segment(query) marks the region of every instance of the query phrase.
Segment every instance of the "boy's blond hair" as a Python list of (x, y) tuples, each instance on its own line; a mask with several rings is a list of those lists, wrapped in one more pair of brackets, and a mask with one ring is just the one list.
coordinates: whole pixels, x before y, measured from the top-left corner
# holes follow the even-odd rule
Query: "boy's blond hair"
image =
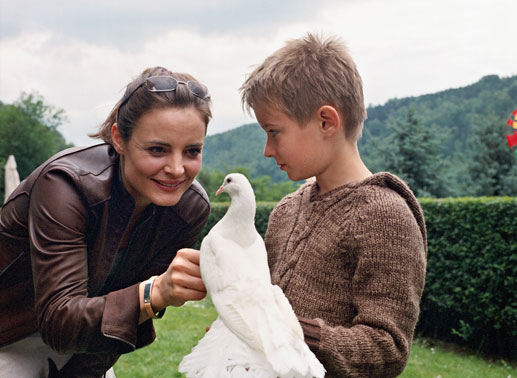
[(361, 78), (355, 64), (343, 42), (338, 37), (331, 37), (325, 38), (309, 33), (305, 37), (288, 41), (284, 47), (276, 51), (270, 56), (250, 74), (240, 89), (243, 107), (249, 112), (259, 106), (273, 106), (282, 111), (291, 118), (304, 125), (313, 117), (318, 108), (324, 105), (330, 105), (336, 108), (344, 119), (345, 133), (347, 139), (356, 141), (361, 135), (363, 122), (366, 115)]

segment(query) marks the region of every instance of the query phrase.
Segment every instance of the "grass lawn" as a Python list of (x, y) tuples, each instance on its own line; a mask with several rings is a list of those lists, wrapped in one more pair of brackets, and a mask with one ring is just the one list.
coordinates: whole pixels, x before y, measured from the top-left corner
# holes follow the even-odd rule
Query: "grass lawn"
[(495, 361), (488, 361), (476, 356), (471, 353), (458, 351), (458, 349), (444, 343), (417, 339), (413, 344), (411, 356), (406, 369), (400, 377), (409, 378), (425, 378), (430, 377), (435, 378), (439, 377), (444, 378), (452, 377), (463, 378), (489, 378), (493, 377), (510, 378), (517, 378), (517, 368), (514, 363), (512, 367), (503, 360)]
[[(191, 349), (204, 334), (206, 326), (211, 324), (217, 315), (215, 310), (208, 300), (195, 303), (191, 302), (180, 308), (168, 308), (165, 315), (161, 320), (154, 320), (157, 334), (157, 340), (149, 346), (122, 356), (114, 367), (117, 378), (172, 377), (185, 377), (177, 371), (177, 367), (184, 355), (188, 354)], [(452, 351), (441, 343), (425, 340), (416, 340), (413, 346), (411, 357), (407, 367), (401, 377), (410, 378), (434, 378), (438, 377), (445, 378), (517, 378), (517, 367), (508, 365), (504, 361), (490, 362), (464, 352)]]

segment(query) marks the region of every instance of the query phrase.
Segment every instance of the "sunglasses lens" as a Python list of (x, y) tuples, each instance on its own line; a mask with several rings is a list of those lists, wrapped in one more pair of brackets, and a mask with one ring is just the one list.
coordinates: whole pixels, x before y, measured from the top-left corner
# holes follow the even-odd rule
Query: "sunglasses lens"
[(147, 88), (151, 91), (174, 91), (177, 87), (177, 80), (171, 77), (158, 76), (156, 77), (151, 77), (146, 80), (146, 84)]
[(187, 81), (187, 86), (192, 93), (196, 96), (201, 98), (202, 99), (206, 99), (208, 96), (207, 89), (202, 84), (192, 81)]
[(189, 90), (196, 96), (201, 98), (205, 100), (209, 98), (208, 91), (204, 85), (197, 82), (191, 81), (185, 82), (176, 80), (175, 78), (166, 76), (155, 76), (146, 79), (145, 83), (148, 90), (155, 92), (175, 91), (179, 84), (186, 85)]

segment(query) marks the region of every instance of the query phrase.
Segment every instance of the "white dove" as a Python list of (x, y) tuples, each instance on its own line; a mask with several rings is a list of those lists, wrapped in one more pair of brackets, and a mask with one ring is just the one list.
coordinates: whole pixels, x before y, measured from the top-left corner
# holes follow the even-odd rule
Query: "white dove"
[(265, 246), (263, 240), (255, 228), (254, 221), (256, 206), (253, 189), (244, 175), (235, 172), (226, 176), (222, 185), (216, 193), (227, 192), (231, 198), (231, 204), (226, 214), (210, 231), (201, 243), (200, 268), (204, 283), (218, 313), (218, 317), (205, 335), (179, 365), (179, 371), (184, 373), (190, 378), (258, 377), (263, 378), (301, 378), (324, 377), (325, 369), (305, 343), (302, 329), (287, 299), (281, 289), (271, 283)]

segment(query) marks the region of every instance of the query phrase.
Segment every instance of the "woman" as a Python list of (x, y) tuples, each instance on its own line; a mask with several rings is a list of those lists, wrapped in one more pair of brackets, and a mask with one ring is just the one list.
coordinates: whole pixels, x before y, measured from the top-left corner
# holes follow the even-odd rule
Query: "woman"
[(0, 213), (0, 376), (25, 377), (55, 376), (70, 377), (100, 377), (114, 364), (120, 355), (151, 343), (155, 336), (151, 318), (160, 318), (166, 306), (180, 306), (188, 300), (200, 300), (207, 294), (199, 273), (199, 251), (191, 249), (206, 222), (210, 209), (206, 193), (194, 179), (201, 167), (201, 154), (207, 125), (211, 116), (209, 96), (206, 87), (189, 75), (173, 73), (160, 66), (145, 71), (126, 88), (125, 94), (93, 137), (102, 138), (106, 143), (90, 147), (69, 149), (54, 156), (29, 175), (12, 194)]

